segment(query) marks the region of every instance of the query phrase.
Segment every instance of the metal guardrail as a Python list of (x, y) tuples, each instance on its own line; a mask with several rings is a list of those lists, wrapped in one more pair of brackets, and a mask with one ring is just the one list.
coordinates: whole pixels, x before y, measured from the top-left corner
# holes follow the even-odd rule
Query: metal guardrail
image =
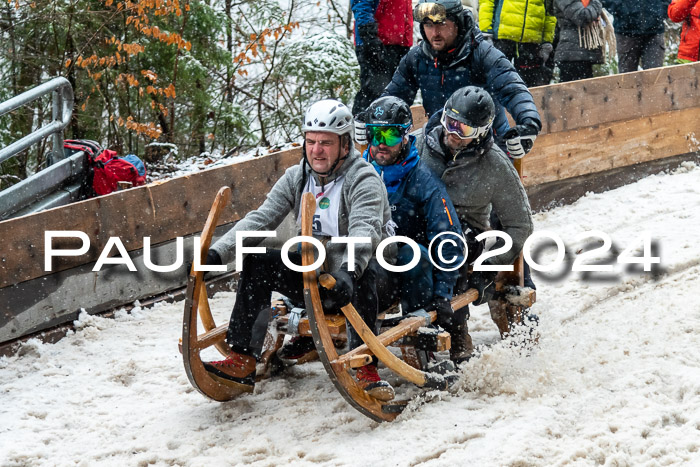
[(57, 162), (63, 159), (63, 131), (70, 121), (72, 116), (74, 97), (72, 87), (66, 78), (58, 77), (0, 104), (0, 116), (10, 112), (37, 99), (51, 92), (53, 93), (52, 114), (52, 122), (4, 148), (0, 150), (0, 163), (12, 157), (47, 137), (53, 134), (52, 162)]
[[(86, 155), (81, 152), (64, 160), (64, 148), (63, 131), (70, 122), (72, 116), (74, 97), (72, 87), (66, 78), (58, 77), (0, 104), (0, 116), (1, 116), (51, 93), (53, 94), (52, 107), (52, 122), (48, 124), (4, 148), (0, 149), (0, 163), (18, 154), (47, 137), (53, 135), (53, 143), (52, 152), (48, 158), (49, 167), (14, 185), (0, 192), (0, 220), (70, 203), (79, 199), (81, 182), (80, 177), (86, 170)], [(72, 182), (70, 186), (65, 185)]]
[[(78, 200), (80, 195), (81, 177), (86, 169), (87, 159), (85, 153), (81, 151), (0, 192), (0, 220), (31, 213), (57, 206), (68, 204)], [(64, 187), (66, 180), (74, 180), (74, 184)], [(62, 187), (59, 191), (56, 187)]]

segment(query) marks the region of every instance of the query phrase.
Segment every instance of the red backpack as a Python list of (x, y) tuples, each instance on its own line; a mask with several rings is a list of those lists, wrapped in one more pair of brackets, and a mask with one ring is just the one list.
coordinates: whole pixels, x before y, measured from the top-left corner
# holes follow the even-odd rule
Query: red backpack
[(118, 182), (130, 182), (134, 187), (144, 185), (146, 181), (146, 171), (145, 166), (141, 160), (136, 156), (132, 154), (122, 157), (117, 156), (117, 152), (106, 149), (94, 159), (93, 164), (94, 175), (93, 180), (93, 188), (97, 195), (102, 195), (110, 193), (117, 190)]
[(117, 190), (119, 181), (131, 182), (133, 187), (145, 184), (146, 178), (146, 168), (141, 159), (132, 154), (122, 157), (118, 157), (115, 151), (103, 149), (98, 142), (87, 140), (64, 140), (64, 147), (65, 157), (69, 157), (80, 151), (85, 152), (88, 157), (88, 173), (84, 180), (81, 199), (107, 194)]

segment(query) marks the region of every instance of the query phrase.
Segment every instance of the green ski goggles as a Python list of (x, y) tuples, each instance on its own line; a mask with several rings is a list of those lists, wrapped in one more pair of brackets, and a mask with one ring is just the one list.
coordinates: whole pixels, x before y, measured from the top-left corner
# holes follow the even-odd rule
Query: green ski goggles
[(401, 143), (409, 127), (401, 125), (373, 125), (367, 124), (366, 128), (368, 140), (371, 146), (379, 146), (381, 143), (391, 147)]

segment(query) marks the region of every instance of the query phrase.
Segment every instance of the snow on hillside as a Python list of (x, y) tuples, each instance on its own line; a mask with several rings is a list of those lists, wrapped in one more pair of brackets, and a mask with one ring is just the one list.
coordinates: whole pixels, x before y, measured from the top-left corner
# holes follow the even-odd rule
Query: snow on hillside
[[(394, 423), (377, 424), (364, 417), (338, 396), (319, 362), (290, 369), (285, 376), (261, 382), (254, 393), (223, 404), (209, 401), (189, 386), (176, 345), (181, 331), (182, 302), (118, 313), (115, 320), (82, 315), (75, 332), (54, 345), (29, 340), (18, 355), (0, 359), (0, 466), (48, 465), (316, 465), (700, 465), (700, 241), (700, 169), (688, 163), (672, 174), (660, 174), (603, 194), (590, 194), (575, 203), (536, 215), (536, 229), (557, 233), (573, 253), (587, 245), (586, 240), (573, 241), (579, 233), (596, 229), (611, 235), (616, 256), (648, 230), (662, 263), (651, 272), (623, 272), (617, 264), (615, 273), (572, 273), (569, 261), (563, 270), (536, 275), (538, 302), (533, 309), (541, 318), (539, 345), (526, 356), (517, 346), (500, 344), (486, 307), (473, 308), (470, 323), (476, 343), (485, 344), (481, 356), (464, 365), (458, 387), (451, 393), (432, 392), (418, 398)], [(211, 302), (218, 323), (227, 320), (234, 294), (219, 293)], [(549, 248), (538, 260), (543, 264), (553, 259), (555, 252)], [(409, 388), (392, 379), (400, 394)]]

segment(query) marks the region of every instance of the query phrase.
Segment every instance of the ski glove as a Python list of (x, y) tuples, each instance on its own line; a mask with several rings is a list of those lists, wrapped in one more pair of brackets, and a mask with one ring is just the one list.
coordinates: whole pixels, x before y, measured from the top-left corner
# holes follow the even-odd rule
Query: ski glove
[(372, 53), (373, 57), (383, 57), (384, 45), (378, 36), (378, 30), (377, 23), (373, 22), (357, 27), (359, 37), (362, 42), (362, 46)]
[(469, 279), (469, 287), (477, 290), (479, 294), (478, 298), (472, 303), (476, 306), (482, 305), (492, 299), (495, 292), (495, 279), (498, 272), (492, 271), (480, 271), (478, 272), (473, 272)]
[(322, 289), (326, 291), (323, 295), (323, 303), (324, 309), (338, 309), (350, 303), (353, 295), (355, 284), (355, 280), (354, 273), (350, 273), (346, 271), (346, 268), (342, 267), (340, 269), (330, 274), (336, 281), (335, 287), (331, 289)]
[(537, 123), (533, 120), (528, 118), (520, 124), (512, 128), (505, 133), (503, 138), (506, 142), (508, 156), (514, 159), (519, 159), (525, 156), (532, 148), (537, 135), (539, 131)]
[[(202, 264), (203, 265), (209, 265), (214, 266), (223, 265), (223, 261), (217, 252), (212, 249), (208, 249), (207, 255)], [(186, 277), (189, 277), (190, 271), (192, 270), (193, 262), (191, 261), (186, 264)], [(208, 278), (212, 271), (206, 271), (204, 275), (204, 279)]]
[(434, 296), (432, 301), (427, 310), (435, 310), (437, 313), (437, 319), (436, 321), (439, 326), (448, 331), (452, 329), (454, 317), (454, 312), (451, 306), (450, 300), (441, 296)]
[(543, 63), (547, 62), (554, 49), (552, 44), (548, 42), (545, 42), (540, 45), (539, 49), (538, 54)]
[(354, 117), (354, 126), (355, 142), (363, 146), (368, 145), (368, 141), (366, 131), (366, 123), (364, 122), (365, 118), (364, 112), (360, 112), (359, 114)]

